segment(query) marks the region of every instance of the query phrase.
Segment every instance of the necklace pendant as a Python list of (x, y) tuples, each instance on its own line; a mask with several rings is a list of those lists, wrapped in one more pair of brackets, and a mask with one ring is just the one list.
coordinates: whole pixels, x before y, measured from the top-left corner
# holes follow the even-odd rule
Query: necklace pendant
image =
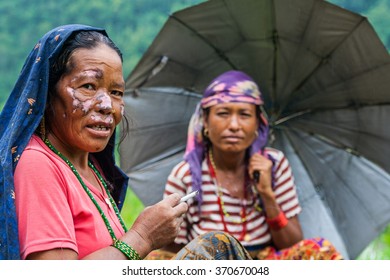
[(110, 198), (105, 198), (105, 200), (106, 204), (110, 207), (112, 207), (112, 205), (109, 199)]

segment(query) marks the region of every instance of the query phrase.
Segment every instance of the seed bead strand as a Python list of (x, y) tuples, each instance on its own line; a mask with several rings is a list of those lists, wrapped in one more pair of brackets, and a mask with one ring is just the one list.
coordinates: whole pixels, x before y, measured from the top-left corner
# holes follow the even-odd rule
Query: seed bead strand
[[(213, 174), (215, 178), (213, 178), (215, 181), (216, 186), (217, 184), (217, 194), (219, 198), (221, 208), (223, 213), (226, 217), (230, 217), (231, 216), (226, 210), (223, 199), (222, 200), (223, 192), (222, 187), (218, 184), (216, 176), (216, 170), (217, 170), (215, 162), (214, 162), (212, 150), (210, 149), (208, 155), (209, 153), (209, 157), (211, 165), (213, 169)], [(254, 209), (260, 212), (263, 210), (261, 209), (256, 200), (254, 207), (254, 208), (250, 213), (246, 214), (246, 205), (242, 205), (242, 209), (241, 211), (244, 217), (239, 220), (232, 220), (231, 222), (235, 223), (237, 224), (246, 222), (249, 216), (252, 212)]]
[(127, 232), (127, 228), (120, 214), (120, 212), (115, 202), (108, 189), (107, 184), (101, 174), (91, 162), (88, 163), (88, 164), (98, 177), (100, 181), (104, 187), (107, 194), (109, 198), (111, 204), (113, 208), (115, 213), (119, 220), (125, 232)]
[[(108, 220), (103, 211), (91, 192), (85, 184), (82, 179), (78, 172), (72, 163), (60, 152), (52, 145), (48, 139), (45, 139), (45, 142), (48, 147), (62, 159), (65, 161), (65, 162), (70, 168), (80, 183), (87, 194), (98, 210), (98, 211), (102, 218), (113, 240), (117, 239), (113, 230)], [(107, 192), (106, 185), (106, 184), (103, 184)]]
[[(108, 219), (93, 195), (84, 182), (76, 169), (72, 163), (60, 152), (53, 146), (47, 138), (43, 142), (67, 164), (70, 168), (91, 200), (96, 207), (105, 224), (108, 231), (113, 241), (112, 246), (121, 251), (128, 259), (133, 260), (139, 260), (141, 259), (138, 253), (130, 246), (126, 243), (118, 239), (115, 234), (112, 228)], [(110, 194), (106, 183), (99, 171), (95, 167), (91, 162), (88, 162), (89, 167), (93, 170), (96, 175), (103, 186), (109, 198), (109, 200), (119, 221), (125, 232), (127, 232), (127, 229), (122, 218), (118, 209), (115, 202)]]

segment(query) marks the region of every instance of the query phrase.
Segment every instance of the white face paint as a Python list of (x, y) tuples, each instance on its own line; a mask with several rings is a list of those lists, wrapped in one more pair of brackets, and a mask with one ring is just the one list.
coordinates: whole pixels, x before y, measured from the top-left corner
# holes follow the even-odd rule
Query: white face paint
[[(86, 115), (92, 109), (95, 104), (99, 110), (112, 110), (112, 102), (110, 97), (108, 94), (101, 92), (96, 95), (91, 97), (87, 96), (72, 88), (68, 86), (67, 90), (73, 100), (73, 114), (79, 109)], [(92, 114), (91, 117), (92, 120), (98, 122), (102, 122), (110, 124), (114, 123), (113, 115), (109, 114), (109, 115), (102, 114), (98, 115), (96, 114)], [(124, 110), (124, 106), (121, 106), (121, 111)]]
[(121, 121), (121, 113), (123, 102), (124, 82), (122, 72), (122, 63), (120, 58), (113, 49), (104, 45), (100, 45), (92, 50), (80, 48), (74, 52), (71, 58), (72, 66), (68, 70), (60, 79), (56, 85), (56, 98), (54, 98), (52, 104), (55, 112), (61, 112), (61, 114), (53, 114), (50, 125), (51, 133), (62, 139), (65, 144), (68, 151), (71, 150), (78, 152), (94, 152), (103, 150), (115, 130), (115, 126)]
[(95, 101), (94, 99), (96, 99), (94, 97), (86, 96), (85, 95), (70, 87), (68, 87), (67, 90), (73, 100), (73, 113), (74, 113), (79, 109), (85, 114), (87, 114), (91, 109)]
[(105, 93), (100, 93), (95, 96), (91, 97), (90, 96), (86, 96), (83, 94), (72, 88), (68, 87), (68, 91), (73, 100), (73, 109), (74, 107), (73, 114), (78, 109), (79, 109), (85, 114), (87, 114), (92, 108), (96, 103), (97, 108), (103, 110), (112, 110), (112, 103), (111, 99), (109, 95)]
[[(73, 112), (76, 112), (77, 109), (80, 109), (85, 115), (91, 110), (93, 106), (97, 104), (97, 109), (108, 110), (112, 110), (112, 101), (109, 95), (105, 92), (98, 92), (93, 96), (85, 94), (82, 91), (69, 87), (66, 89), (71, 96), (73, 100), (73, 108), (74, 108)], [(80, 75), (72, 80), (73, 83), (79, 79), (83, 79), (93, 81), (102, 76), (101, 71), (87, 70)]]
[(98, 103), (98, 107), (99, 109), (108, 110), (112, 110), (112, 103), (111, 99), (109, 95), (105, 93), (99, 93), (96, 97), (96, 99), (94, 99), (100, 103)]
[(102, 122), (110, 124), (114, 123), (114, 119), (112, 115), (98, 115), (92, 114), (91, 117), (92, 120), (98, 122)]

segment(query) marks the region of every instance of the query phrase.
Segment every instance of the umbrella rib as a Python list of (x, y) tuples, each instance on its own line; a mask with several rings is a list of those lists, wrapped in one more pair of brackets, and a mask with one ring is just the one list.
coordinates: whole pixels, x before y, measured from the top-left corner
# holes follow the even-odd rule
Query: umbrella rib
[[(297, 149), (295, 143), (292, 139), (288, 132), (287, 134), (286, 132), (286, 136), (289, 140), (295, 152), (299, 157), (300, 158), (302, 163), (305, 167), (308, 172), (308, 174), (311, 178), (313, 183), (315, 183), (314, 187), (317, 187), (317, 184), (312, 175), (309, 171), (308, 165), (305, 160), (301, 155), (299, 152), (299, 149)], [(346, 186), (350, 194), (354, 196), (357, 201), (361, 202), (361, 199), (349, 188), (347, 183), (345, 182), (344, 177), (337, 173), (335, 168), (331, 165), (329, 165), (330, 170), (343, 185)], [(366, 210), (368, 209), (364, 209), (365, 214), (370, 217), (373, 218), (371, 214)], [(311, 150), (310, 152), (315, 154), (315, 150)], [(333, 210), (329, 208), (327, 208), (331, 211)], [(340, 236), (344, 239), (344, 238), (341, 234)], [(325, 197), (321, 197), (322, 200)]]
[[(334, 147), (345, 151), (356, 156), (361, 156), (361, 155), (358, 151), (353, 149), (350, 147), (343, 145), (343, 144), (333, 140), (321, 134), (315, 133), (315, 137), (333, 146)], [(281, 126), (277, 128), (283, 130), (287, 131), (292, 129), (292, 127), (282, 126)], [(308, 130), (301, 130), (309, 134), (314, 135), (314, 134), (312, 131)], [(289, 133), (286, 133), (286, 134), (287, 135)], [(294, 148), (296, 151), (295, 147)]]
[(287, 105), (288, 104), (289, 104), (291, 99), (295, 96), (294, 93), (298, 93), (300, 88), (306, 83), (321, 66), (321, 65), (326, 63), (335, 51), (341, 44), (347, 40), (353, 32), (355, 30), (365, 22), (368, 20), (364, 17), (362, 17), (362, 18), (351, 31), (348, 35), (349, 36), (346, 36), (336, 45), (334, 47), (328, 54), (321, 58), (320, 62), (312, 70), (295, 88), (292, 92), (292, 93), (289, 97), (283, 104), (280, 108), (279, 112), (279, 116), (281, 114)]
[(273, 52), (274, 50), (273, 59), (273, 74), (272, 87), (272, 91), (270, 95), (273, 103), (276, 100), (277, 82), (277, 74), (278, 56), (277, 58), (278, 53), (278, 49), (279, 37), (278, 32), (276, 28), (276, 12), (275, 5), (274, 1), (271, 1), (272, 9), (272, 13), (271, 13), (273, 25), (272, 39), (273, 41)]
[(300, 111), (287, 116), (279, 119), (274, 122), (273, 125), (274, 126), (276, 126), (288, 121), (294, 118), (300, 117), (300, 116), (314, 111), (315, 110), (307, 109), (306, 110)]
[[(304, 127), (300, 127), (300, 130), (309, 134), (314, 135), (318, 139), (329, 144), (330, 145), (336, 148), (344, 151), (354, 156), (367, 158), (367, 156), (363, 154), (359, 148), (358, 150), (360, 136), (362, 135), (373, 136), (375, 137), (376, 135), (362, 131), (354, 130), (350, 129), (347, 131), (355, 132), (359, 132), (359, 137), (354, 146), (354, 147), (349, 146), (344, 144), (341, 142), (337, 141), (317, 132), (313, 132), (312, 130), (307, 129), (307, 126), (302, 126)], [(287, 129), (298, 129), (296, 128), (283, 126), (279, 126), (278, 129), (284, 130), (287, 131)], [(382, 167), (383, 168), (381, 164), (376, 159), (370, 158), (371, 161), (378, 166)], [(328, 125), (331, 126), (331, 124)]]
[[(143, 125), (142, 130), (147, 130), (158, 128), (167, 127), (177, 126), (179, 124), (186, 124), (189, 122), (183, 121), (176, 121), (174, 122), (164, 123), (164, 125), (158, 124), (146, 126), (144, 126)], [(141, 129), (136, 127), (132, 129), (129, 129), (129, 131), (137, 131), (141, 130)]]
[(180, 19), (178, 18), (174, 15), (170, 15), (170, 19), (171, 18), (175, 20), (181, 24), (186, 28), (192, 32), (208, 45), (216, 52), (218, 56), (228, 63), (231, 68), (235, 70), (239, 69), (230, 61), (230, 60), (221, 50), (216, 47), (209, 41), (203, 36), (199, 33), (193, 28)]
[(313, 114), (325, 112), (329, 111), (342, 110), (352, 110), (357, 111), (360, 109), (370, 107), (375, 107), (390, 106), (390, 101), (388, 102), (382, 102), (374, 103), (372, 102), (366, 103), (352, 104), (356, 106), (353, 106), (349, 105), (340, 107), (324, 108), (318, 108), (302, 110), (282, 118), (276, 121), (275, 121), (273, 125), (279, 125), (294, 118), (296, 118), (308, 113)]
[[(311, 98), (315, 98), (319, 96), (324, 95), (328, 93), (327, 90), (332, 89), (332, 87), (335, 87), (346, 83), (347, 82), (352, 82), (356, 79), (367, 73), (369, 73), (385, 67), (390, 65), (390, 61), (387, 61), (382, 64), (376, 65), (373, 67), (366, 69), (365, 70), (355, 74), (355, 75), (343, 80), (338, 81), (332, 84), (327, 85), (327, 87), (317, 95), (313, 96), (309, 96), (309, 97), (298, 102), (305, 101)], [(348, 95), (353, 102), (355, 106), (356, 107), (382, 105), (390, 105), (390, 102), (386, 102), (376, 103), (372, 102), (368, 103), (363, 103), (359, 102), (356, 98), (352, 98), (351, 95)], [(351, 105), (346, 106), (348, 107), (334, 107), (331, 109), (346, 109), (350, 107)], [(328, 109), (326, 108), (318, 108), (316, 109), (312, 109), (313, 113), (319, 110)], [(299, 94), (298, 90), (294, 91), (293, 91), (291, 95), (294, 95)]]

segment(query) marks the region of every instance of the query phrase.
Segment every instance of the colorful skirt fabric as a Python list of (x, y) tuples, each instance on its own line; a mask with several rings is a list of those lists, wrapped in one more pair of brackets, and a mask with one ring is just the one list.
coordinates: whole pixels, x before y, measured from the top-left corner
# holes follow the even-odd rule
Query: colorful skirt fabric
[(144, 260), (167, 260), (171, 259), (180, 260), (248, 260), (252, 258), (239, 241), (232, 236), (223, 232), (210, 232), (199, 236), (193, 240), (177, 253), (177, 254), (163, 250), (156, 250), (151, 252)]
[(156, 250), (150, 253), (145, 259), (148, 260), (167, 260), (171, 259), (182, 260), (249, 260), (254, 259), (265, 260), (340, 260), (342, 257), (330, 242), (322, 238), (316, 238), (303, 240), (289, 248), (278, 251), (273, 247), (269, 246), (259, 251), (253, 259), (248, 251), (243, 247), (239, 241), (230, 235), (223, 232), (209, 232), (194, 239), (176, 254), (162, 250)]
[(258, 253), (255, 259), (266, 260), (340, 260), (344, 258), (341, 255), (331, 243), (327, 240), (323, 238), (312, 238), (303, 240), (288, 248), (278, 251), (274, 247), (270, 246), (263, 249)]

